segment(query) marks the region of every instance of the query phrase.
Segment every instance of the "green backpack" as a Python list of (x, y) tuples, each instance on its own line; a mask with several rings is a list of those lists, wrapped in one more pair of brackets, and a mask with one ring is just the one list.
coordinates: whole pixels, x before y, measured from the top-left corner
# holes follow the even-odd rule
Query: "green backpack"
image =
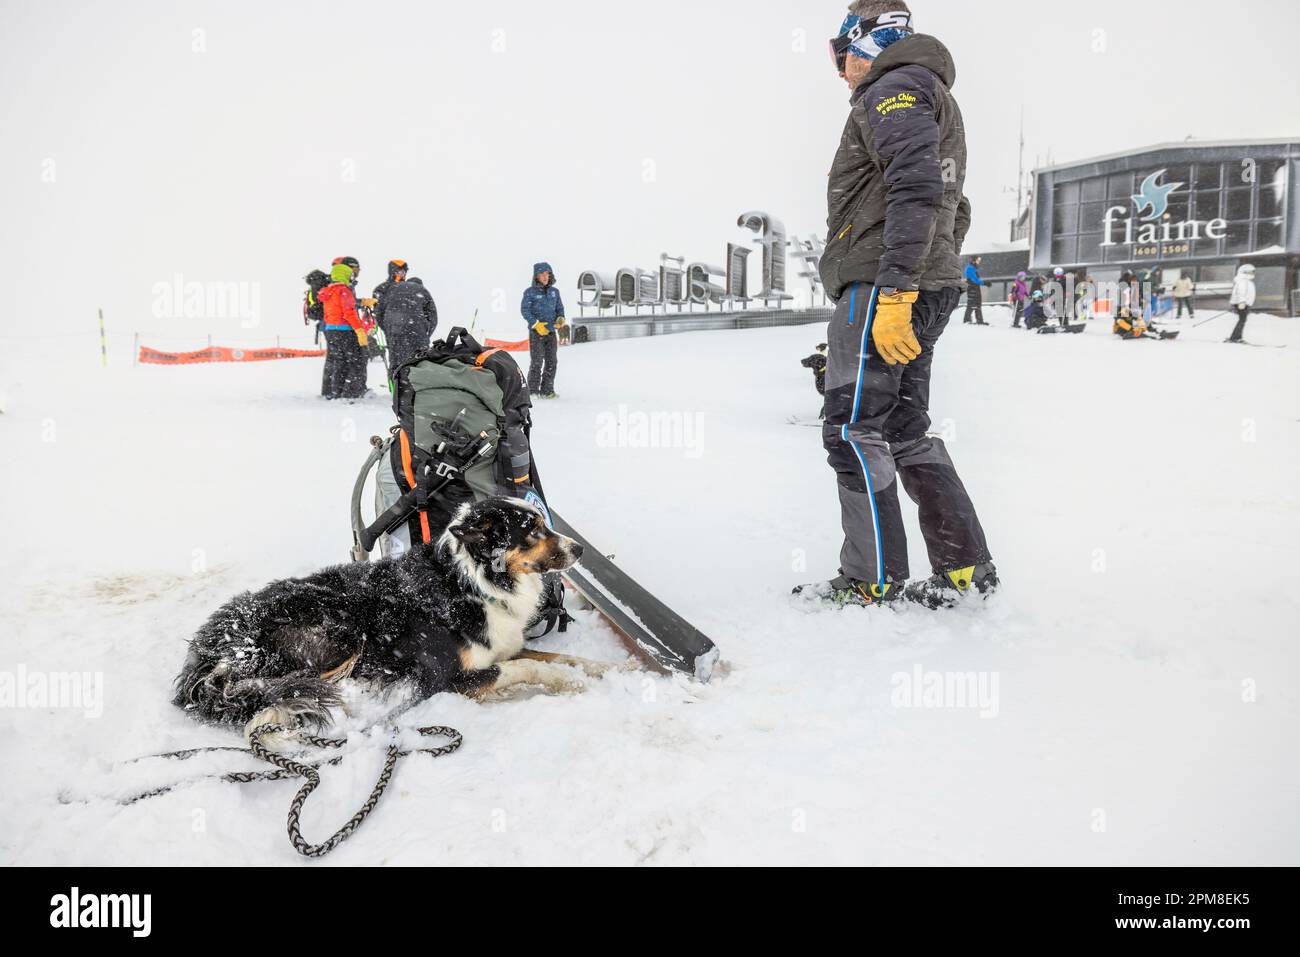
[(530, 451), (531, 401), (525, 377), (509, 353), (498, 349), (486, 349), (461, 328), (453, 329), (445, 341), (435, 342), (425, 353), (393, 371), (394, 409), (399, 421), (387, 446), (388, 460), (403, 497), (366, 530), (359, 543), (369, 551), (380, 536), (408, 522), (412, 543), (437, 541), (459, 506), (497, 496), (524, 498), (542, 510), (549, 522), (549, 513)]

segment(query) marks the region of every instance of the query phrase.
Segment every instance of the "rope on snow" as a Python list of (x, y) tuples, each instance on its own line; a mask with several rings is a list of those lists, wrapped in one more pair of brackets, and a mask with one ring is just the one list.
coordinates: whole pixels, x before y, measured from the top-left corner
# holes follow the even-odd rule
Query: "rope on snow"
[(412, 754), (427, 754), (435, 758), (451, 754), (461, 747), (464, 738), (457, 730), (445, 727), (418, 728), (421, 738), (442, 737), (450, 742), (444, 746), (402, 751), (396, 741), (396, 728), (377, 782), (363, 805), (342, 827), (323, 843), (312, 845), (301, 835), (300, 816), (307, 799), (321, 783), (320, 768), (341, 764), (344, 755), (311, 763), (297, 761), (271, 750), (262, 742), (265, 737), (273, 735), (289, 735), (308, 745), (323, 750), (339, 750), (347, 744), (347, 740), (322, 738), (277, 725), (264, 725), (253, 729), (249, 735), (250, 748), (224, 747), (208, 747), (151, 756), (162, 759), (185, 760), (201, 753), (232, 752), (252, 755), (275, 766), (277, 771), (234, 772), (203, 777), (162, 787), (125, 799), (121, 803), (130, 805), (165, 794), (182, 785), (213, 779), (234, 783), (246, 783), (301, 778), (307, 779), (291, 802), (287, 817), (287, 831), (290, 844), (303, 856), (314, 859), (324, 858), (355, 833), (373, 811), (387, 788), (400, 758)]

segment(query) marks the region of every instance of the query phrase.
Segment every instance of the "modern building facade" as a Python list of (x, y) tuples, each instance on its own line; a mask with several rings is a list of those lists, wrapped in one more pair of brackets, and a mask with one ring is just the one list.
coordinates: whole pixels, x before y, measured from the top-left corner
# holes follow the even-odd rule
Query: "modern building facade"
[(1197, 282), (1200, 297), (1212, 302), (1225, 298), (1237, 268), (1248, 261), (1257, 267), (1258, 309), (1294, 315), (1300, 310), (1300, 197), (1294, 187), (1300, 168), (1300, 139), (1172, 144), (1035, 170), (1028, 267), (1035, 272), (1050, 272), (1055, 266), (1086, 273), (1099, 282), (1116, 281), (1124, 271), (1143, 273), (1159, 268), (1168, 283), (1187, 270)]

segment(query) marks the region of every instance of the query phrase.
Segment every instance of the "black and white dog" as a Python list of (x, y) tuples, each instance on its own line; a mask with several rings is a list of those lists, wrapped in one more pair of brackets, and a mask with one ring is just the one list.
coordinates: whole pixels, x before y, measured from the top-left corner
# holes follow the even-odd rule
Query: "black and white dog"
[(448, 691), (477, 695), (519, 684), (540, 684), (554, 691), (575, 686), (574, 672), (558, 665), (534, 660), (515, 660), (525, 646), (524, 630), (536, 616), (542, 593), (542, 574), (569, 568), (581, 557), (581, 545), (549, 529), (538, 510), (519, 500), (500, 498), (461, 507), (440, 540), (417, 547), (399, 559), (334, 567), (305, 578), (277, 582), (256, 593), (241, 594), (216, 612), (191, 640), (188, 659), (176, 682), (175, 703), (203, 721), (238, 724), (324, 727), (330, 723), (329, 709), (341, 701), (334, 682), (349, 676), (382, 687), (408, 681), (420, 699)]

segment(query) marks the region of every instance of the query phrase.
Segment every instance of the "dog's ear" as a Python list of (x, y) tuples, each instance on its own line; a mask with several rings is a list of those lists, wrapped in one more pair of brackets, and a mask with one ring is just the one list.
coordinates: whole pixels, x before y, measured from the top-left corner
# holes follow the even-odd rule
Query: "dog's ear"
[(454, 524), (447, 529), (455, 538), (468, 548), (485, 545), (490, 537), (491, 523), (485, 520), (476, 525), (463, 521)]

